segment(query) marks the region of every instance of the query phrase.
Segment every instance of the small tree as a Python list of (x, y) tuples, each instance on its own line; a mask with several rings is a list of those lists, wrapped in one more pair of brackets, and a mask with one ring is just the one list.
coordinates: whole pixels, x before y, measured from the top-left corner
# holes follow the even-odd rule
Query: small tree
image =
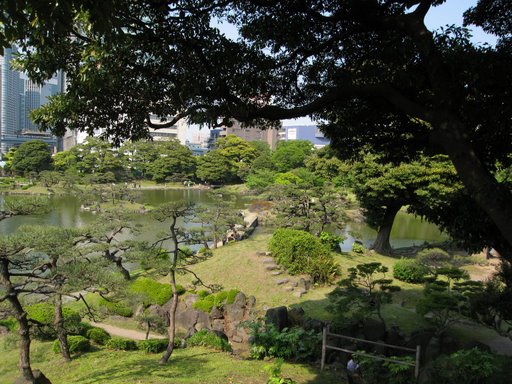
[(375, 313), (385, 326), (386, 324), (381, 312), (382, 305), (391, 302), (393, 292), (400, 290), (400, 288), (391, 284), (393, 280), (384, 278), (389, 269), (378, 262), (373, 262), (358, 265), (348, 269), (348, 277), (340, 281), (334, 291), (329, 294), (330, 303), (328, 310), (333, 313), (337, 322), (341, 324), (347, 321), (362, 321)]
[(38, 140), (33, 140), (22, 143), (17, 149), (12, 159), (11, 168), (15, 172), (23, 174), (30, 172), (34, 172), (38, 173), (44, 170), (51, 168), (52, 159), (49, 146), (44, 141)]
[(14, 197), (6, 196), (4, 199), (4, 206), (2, 210), (0, 210), (0, 221), (16, 215), (21, 215), (40, 214), (48, 212), (50, 207), (50, 202), (48, 198), (33, 196), (18, 196)]

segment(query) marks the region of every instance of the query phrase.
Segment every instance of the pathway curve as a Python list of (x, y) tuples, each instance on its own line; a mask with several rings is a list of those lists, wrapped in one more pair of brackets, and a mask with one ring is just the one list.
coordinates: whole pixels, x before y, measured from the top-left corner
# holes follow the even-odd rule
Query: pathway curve
[[(121, 337), (136, 340), (145, 340), (147, 334), (144, 332), (122, 328), (107, 324), (103, 323), (91, 322), (89, 323), (93, 326), (98, 327), (103, 329), (113, 336)], [(165, 339), (166, 337), (158, 334), (150, 333), (149, 338), (152, 339)]]

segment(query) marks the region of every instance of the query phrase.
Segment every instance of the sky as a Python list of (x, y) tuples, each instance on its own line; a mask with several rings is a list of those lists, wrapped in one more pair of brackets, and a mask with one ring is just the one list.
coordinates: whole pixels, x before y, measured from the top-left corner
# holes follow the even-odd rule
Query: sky
[[(477, 0), (447, 0), (444, 4), (432, 8), (427, 15), (425, 22), (427, 26), (430, 30), (435, 30), (448, 25), (452, 25), (461, 26), (463, 22), (463, 13), (469, 8), (476, 5)], [(473, 36), (472, 41), (476, 44), (480, 44), (487, 43), (493, 45), (496, 43), (496, 37), (486, 33), (478, 27), (470, 26), (471, 32)], [(298, 125), (315, 125), (307, 116), (299, 119), (283, 120), (283, 126)], [(218, 27), (225, 35), (236, 40), (236, 30), (232, 25), (224, 24), (219, 24)], [(206, 129), (200, 132), (195, 128), (190, 131), (189, 140), (196, 139), (199, 135), (203, 136), (208, 134)]]

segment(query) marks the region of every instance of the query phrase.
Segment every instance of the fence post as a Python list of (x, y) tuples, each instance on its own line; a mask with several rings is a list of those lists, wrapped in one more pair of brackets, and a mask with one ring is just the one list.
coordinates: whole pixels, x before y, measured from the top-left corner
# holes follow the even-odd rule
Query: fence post
[(321, 368), (322, 372), (323, 371), (325, 364), (326, 353), (327, 335), (327, 327), (325, 327), (323, 328), (322, 347)]
[(415, 372), (415, 377), (416, 381), (418, 381), (420, 370), (420, 359), (421, 347), (422, 346), (418, 345), (416, 347), (416, 353)]

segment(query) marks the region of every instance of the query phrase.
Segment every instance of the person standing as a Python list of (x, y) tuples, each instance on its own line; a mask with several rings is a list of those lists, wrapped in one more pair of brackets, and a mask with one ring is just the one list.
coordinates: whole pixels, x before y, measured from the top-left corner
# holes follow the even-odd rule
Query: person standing
[(349, 384), (354, 384), (355, 382), (355, 378), (359, 376), (359, 365), (354, 359), (352, 355), (349, 355), (349, 359), (347, 363), (347, 370), (346, 368), (347, 374), (347, 379)]

